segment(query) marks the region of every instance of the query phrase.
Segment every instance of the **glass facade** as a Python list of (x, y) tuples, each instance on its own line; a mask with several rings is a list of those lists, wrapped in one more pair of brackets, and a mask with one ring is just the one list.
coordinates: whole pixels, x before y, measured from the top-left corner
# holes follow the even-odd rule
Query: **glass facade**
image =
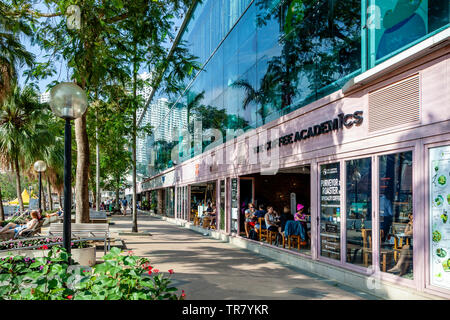
[(371, 64), (377, 64), (385, 60), (394, 54), (419, 41), (428, 35), (436, 32), (449, 24), (449, 2), (446, 0), (400, 0), (396, 1), (388, 0), (375, 0), (370, 3), (368, 10), (369, 15), (373, 16), (371, 28), (369, 26), (369, 42), (370, 60)]
[(321, 256), (328, 257), (333, 259), (340, 260), (340, 238), (341, 223), (340, 214), (341, 210), (340, 197), (340, 162), (320, 166), (320, 238)]
[(365, 159), (350, 160), (345, 162), (346, 168), (346, 227), (347, 257), (347, 262), (367, 267), (372, 265), (372, 255), (373, 249), (372, 242), (372, 189), (371, 185), (372, 181), (372, 162), (371, 158), (363, 158)]
[[(351, 78), (449, 25), (449, 0), (285, 0), (206, 0), (196, 6), (181, 39), (198, 59), (203, 69), (186, 83), (186, 89), (176, 97), (157, 102), (149, 111), (156, 120), (155, 110), (164, 109), (163, 115), (153, 124), (154, 133), (148, 141), (150, 150), (149, 165), (145, 164), (144, 175), (151, 176), (184, 161), (247, 131), (262, 125), (339, 89)], [(404, 32), (405, 28), (413, 32)]]
[(413, 236), (412, 232), (413, 214), (412, 167), (412, 151), (380, 156), (379, 157), (379, 212), (380, 248), (379, 252), (380, 256), (380, 270), (386, 272), (396, 273), (406, 278), (413, 279), (413, 266), (412, 261), (413, 253)]

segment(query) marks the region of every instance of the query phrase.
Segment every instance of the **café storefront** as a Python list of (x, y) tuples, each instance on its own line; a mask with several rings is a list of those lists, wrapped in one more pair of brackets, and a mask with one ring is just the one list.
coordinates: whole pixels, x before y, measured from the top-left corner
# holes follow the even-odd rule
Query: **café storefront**
[[(280, 170), (304, 166), (308, 167), (310, 180), (311, 250), (309, 255), (291, 252), (300, 259), (308, 259), (370, 277), (375, 276), (382, 282), (450, 299), (450, 222), (447, 217), (450, 211), (450, 92), (448, 80), (450, 76), (449, 46), (392, 72), (387, 72), (359, 86), (354, 84), (240, 136), (164, 172), (143, 185), (143, 190), (175, 186), (175, 218), (189, 221), (189, 186), (198, 182), (218, 181), (217, 204), (222, 214), (217, 232), (233, 237), (239, 237), (238, 216), (240, 200), (240, 177), (258, 174), (275, 174)], [(162, 176), (171, 176), (172, 184), (161, 183)]]

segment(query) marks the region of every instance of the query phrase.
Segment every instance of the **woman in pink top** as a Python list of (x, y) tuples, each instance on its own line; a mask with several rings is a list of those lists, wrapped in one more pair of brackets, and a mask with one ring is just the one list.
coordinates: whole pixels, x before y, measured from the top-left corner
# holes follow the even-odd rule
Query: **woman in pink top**
[(304, 210), (304, 206), (301, 204), (297, 204), (297, 211), (294, 216), (294, 220), (297, 221), (301, 221), (306, 222), (306, 216), (303, 212)]

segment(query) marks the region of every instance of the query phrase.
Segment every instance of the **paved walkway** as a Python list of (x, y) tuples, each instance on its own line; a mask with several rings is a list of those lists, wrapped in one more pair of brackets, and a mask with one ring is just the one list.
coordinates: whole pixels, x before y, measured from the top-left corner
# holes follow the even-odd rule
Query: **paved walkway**
[[(228, 243), (213, 239), (187, 229), (153, 217), (138, 215), (139, 232), (149, 233), (149, 235), (135, 236), (119, 235), (125, 242), (128, 250), (132, 250), (136, 255), (149, 257), (153, 266), (163, 272), (174, 269), (175, 273), (172, 277), (174, 287), (185, 290), (188, 300), (208, 300), (212, 299), (225, 300), (231, 299), (240, 300), (247, 300), (281, 299), (285, 300), (326, 299), (374, 299), (376, 298), (348, 287), (278, 262), (236, 247)], [(115, 224), (110, 226), (111, 232), (131, 232), (131, 216), (115, 216), (111, 219)], [(98, 258), (104, 253), (102, 251), (98, 253)]]

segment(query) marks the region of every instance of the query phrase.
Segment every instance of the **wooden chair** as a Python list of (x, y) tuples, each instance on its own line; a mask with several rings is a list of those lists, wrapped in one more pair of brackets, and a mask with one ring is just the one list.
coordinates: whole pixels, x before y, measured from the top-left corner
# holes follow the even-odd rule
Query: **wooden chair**
[(288, 249), (292, 249), (290, 248), (296, 246), (299, 251), (301, 248), (301, 246), (305, 246), (305, 248), (308, 244), (308, 242), (306, 241), (302, 241), (301, 236), (299, 235), (289, 235), (287, 238), (284, 233), (282, 234), (283, 248), (285, 248), (287, 242)]
[(273, 242), (274, 240), (275, 242), (278, 234), (278, 232), (277, 232), (266, 230), (267, 234), (268, 234), (266, 238), (267, 242), (267, 243), (272, 244)]
[(212, 217), (211, 220), (210, 225), (210, 229), (215, 230), (216, 230), (216, 217)]
[[(407, 224), (403, 223), (392, 223), (392, 230), (394, 238), (394, 261), (397, 262), (400, 254), (400, 252), (404, 245), (405, 245), (409, 245), (409, 238), (407, 237), (399, 237), (395, 234), (404, 233)], [(406, 241), (405, 240), (405, 244), (403, 242), (404, 238)]]
[(258, 218), (258, 222), (260, 227), (259, 227), (258, 231), (259, 235), (259, 241), (262, 241), (263, 236), (267, 241), (268, 237), (268, 231), (267, 229), (263, 229), (262, 226), (263, 222), (265, 225), (265, 221), (264, 218)]
[[(362, 248), (363, 255), (363, 260), (364, 266), (368, 266), (369, 256), (373, 255), (372, 254), (372, 230), (370, 229), (361, 229), (363, 240), (363, 250)], [(391, 255), (392, 251), (390, 250), (380, 248), (379, 252), (381, 256), (381, 260), (380, 262), (382, 267), (382, 271), (386, 273), (387, 267), (387, 261), (389, 256)], [(383, 237), (383, 230), (380, 230), (380, 244)]]
[(202, 227), (206, 229), (210, 227), (211, 225), (211, 218), (209, 217), (204, 217), (202, 220)]

